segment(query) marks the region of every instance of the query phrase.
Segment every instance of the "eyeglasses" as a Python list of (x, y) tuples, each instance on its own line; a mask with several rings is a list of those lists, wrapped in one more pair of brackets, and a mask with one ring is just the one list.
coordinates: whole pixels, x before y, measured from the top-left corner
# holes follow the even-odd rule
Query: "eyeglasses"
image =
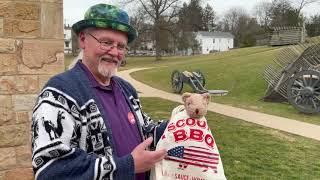
[(89, 35), (97, 41), (100, 45), (100, 49), (106, 51), (108, 51), (115, 47), (116, 47), (119, 53), (122, 54), (126, 53), (129, 49), (128, 46), (124, 45), (125, 44), (120, 44), (114, 45), (114, 41), (110, 40), (102, 41), (98, 40), (96, 37), (89, 33), (85, 33)]

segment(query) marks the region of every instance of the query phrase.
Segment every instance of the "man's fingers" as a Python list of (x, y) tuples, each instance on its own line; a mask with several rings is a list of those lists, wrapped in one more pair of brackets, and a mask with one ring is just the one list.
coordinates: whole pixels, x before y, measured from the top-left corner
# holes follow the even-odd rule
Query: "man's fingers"
[(138, 148), (142, 150), (148, 149), (146, 148), (152, 143), (153, 139), (154, 138), (150, 137), (148, 138), (138, 145)]
[(152, 143), (153, 139), (152, 136), (141, 143), (134, 149), (132, 153), (131, 153), (134, 160), (135, 170), (136, 173), (144, 172), (151, 169), (154, 165), (156, 163), (160, 161), (166, 156), (167, 152), (165, 149), (158, 150), (156, 151), (152, 151), (146, 150), (148, 146)]
[(150, 152), (153, 154), (153, 159), (157, 162), (161, 160), (167, 155), (167, 151), (164, 149), (159, 150)]

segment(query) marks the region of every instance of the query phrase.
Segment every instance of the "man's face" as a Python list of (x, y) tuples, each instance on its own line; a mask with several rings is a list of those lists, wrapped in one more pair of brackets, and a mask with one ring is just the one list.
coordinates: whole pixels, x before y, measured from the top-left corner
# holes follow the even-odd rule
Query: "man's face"
[(84, 56), (83, 60), (93, 74), (99, 78), (106, 79), (110, 79), (117, 71), (117, 70), (125, 56), (127, 44), (127, 35), (122, 32), (109, 29), (90, 29), (90, 30), (79, 33), (80, 41), (80, 46), (84, 51)]

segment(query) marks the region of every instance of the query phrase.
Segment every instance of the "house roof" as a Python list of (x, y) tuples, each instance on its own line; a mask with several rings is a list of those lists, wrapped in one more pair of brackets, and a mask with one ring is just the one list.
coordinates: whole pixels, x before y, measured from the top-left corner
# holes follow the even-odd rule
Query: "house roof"
[(203, 31), (199, 31), (196, 33), (202, 36), (214, 37), (227, 38), (234, 38), (234, 35), (230, 34), (232, 33), (226, 32), (215, 31), (213, 32)]

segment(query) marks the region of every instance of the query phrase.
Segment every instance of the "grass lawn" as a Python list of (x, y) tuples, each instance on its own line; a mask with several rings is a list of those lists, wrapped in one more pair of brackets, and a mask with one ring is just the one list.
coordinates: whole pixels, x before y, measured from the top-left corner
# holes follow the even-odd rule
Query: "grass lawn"
[[(320, 142), (310, 139), (267, 128), (240, 120), (209, 112), (206, 116), (209, 125), (217, 142), (224, 166), (225, 173), (228, 179), (277, 179), (320, 179)], [(179, 104), (157, 98), (141, 98), (144, 111), (148, 113), (153, 119), (169, 119), (172, 109)]]
[[(171, 73), (176, 69), (182, 71), (187, 70), (191, 71), (199, 69), (203, 72), (206, 80), (206, 89), (224, 89), (229, 91), (228, 96), (218, 97), (214, 97), (213, 101), (224, 104), (270, 114), (295, 119), (301, 121), (317, 124), (320, 124), (319, 114), (311, 115), (307, 115), (299, 112), (287, 103), (275, 103), (265, 102), (261, 100), (265, 93), (267, 85), (265, 81), (262, 78), (262, 74), (266, 65), (272, 63), (273, 58), (277, 55), (280, 49), (272, 47), (255, 47), (249, 48), (239, 49), (217, 54), (202, 56), (194, 56), (170, 58), (166, 58), (162, 61), (156, 62), (151, 58), (128, 58), (128, 67), (142, 67), (155, 66), (158, 68), (132, 73), (133, 77), (151, 86), (165, 91), (172, 92), (171, 87)], [(186, 83), (183, 91), (193, 91)]]
[(215, 53), (214, 55), (210, 56), (206, 55), (184, 56), (164, 57), (163, 56), (161, 60), (157, 61), (156, 62), (154, 57), (127, 57), (127, 64), (124, 68), (147, 67), (151, 67), (158, 66), (156, 67), (171, 66), (176, 65), (193, 64), (195, 60), (199, 62), (209, 61), (213, 59), (218, 60), (222, 59), (248, 55), (272, 50), (278, 48), (273, 48), (262, 46), (261, 47), (257, 47), (245, 48), (237, 49), (230, 51), (227, 53), (222, 52), (220, 53)]

